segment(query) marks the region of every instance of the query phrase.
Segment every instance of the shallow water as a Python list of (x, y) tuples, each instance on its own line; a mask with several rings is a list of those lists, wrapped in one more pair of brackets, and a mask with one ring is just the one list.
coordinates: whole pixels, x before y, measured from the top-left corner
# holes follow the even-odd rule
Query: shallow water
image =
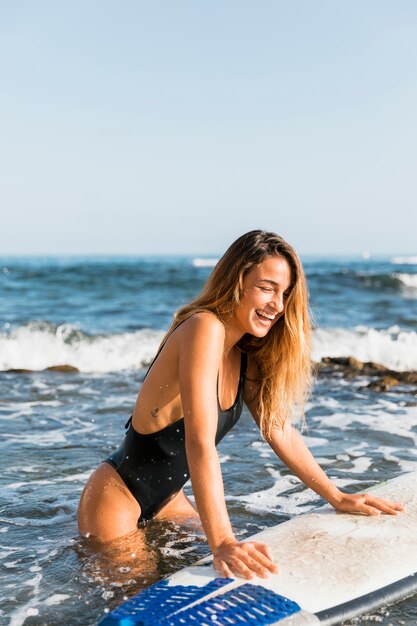
[[(134, 261), (114, 268), (115, 261), (92, 264), (24, 262), (16, 271), (8, 261), (9, 274), (17, 273), (1, 291), (3, 333), (0, 354), (5, 368), (33, 366), (33, 360), (44, 358), (40, 367), (61, 364), (60, 356), (73, 357), (72, 365), (89, 364), (82, 372), (36, 371), (24, 374), (0, 372), (0, 562), (0, 622), (14, 626), (47, 626), (65, 622), (75, 626), (92, 626), (107, 611), (143, 587), (207, 554), (208, 550), (202, 534), (169, 523), (152, 522), (131, 541), (113, 545), (111, 551), (97, 553), (77, 535), (76, 510), (80, 493), (92, 469), (120, 443), (127, 418), (131, 413), (144, 372), (143, 366), (154, 352), (173, 308), (194, 293), (210, 269), (171, 259), (166, 264), (141, 263), (136, 275)], [(366, 378), (345, 379), (341, 374), (320, 376), (308, 407), (305, 436), (318, 461), (339, 486), (355, 492), (417, 467), (417, 397), (412, 385), (381, 394), (366, 388)], [(388, 359), (416, 359), (414, 339), (417, 322), (417, 295), (390, 276), (397, 268), (384, 261), (388, 279), (379, 265), (367, 268), (378, 276), (363, 282), (356, 268), (348, 265), (347, 279), (341, 283), (343, 271), (325, 289), (334, 296), (320, 292), (318, 275), (326, 275), (326, 266), (317, 262), (310, 266), (312, 305), (321, 315), (320, 328), (329, 334), (321, 348), (329, 354), (338, 331), (348, 332), (354, 349), (358, 348), (362, 333), (368, 337), (367, 349), (378, 351)], [(240, 421), (219, 447), (229, 514), (240, 538), (316, 507), (322, 500), (293, 477), (261, 440), (253, 421), (245, 411)], [(413, 626), (417, 623), (417, 596), (348, 624), (374, 623)], [(377, 302), (390, 301), (385, 326)], [(408, 355), (403, 356), (403, 345), (394, 346), (400, 333), (405, 333)], [(357, 313), (347, 313), (347, 302), (353, 297)], [(127, 349), (130, 338), (134, 346), (135, 366)], [(382, 339), (384, 332), (390, 335), (392, 351)], [(63, 265), (73, 268), (68, 276), (61, 271)], [(140, 286), (139, 293), (131, 293), (136, 280)], [(368, 324), (366, 331), (357, 329), (358, 324)], [(107, 367), (99, 368), (105, 354)], [(107, 305), (101, 298), (107, 292)], [(372, 281), (384, 284), (377, 288)]]

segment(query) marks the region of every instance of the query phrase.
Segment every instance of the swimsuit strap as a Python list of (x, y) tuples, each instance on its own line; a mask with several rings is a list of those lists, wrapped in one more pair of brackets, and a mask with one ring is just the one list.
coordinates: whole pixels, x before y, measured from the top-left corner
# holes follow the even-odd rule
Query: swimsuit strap
[[(147, 370), (143, 379), (142, 384), (148, 375), (152, 367), (168, 340), (172, 333), (167, 337), (165, 338), (164, 342), (160, 345), (158, 350), (155, 356), (151, 362)], [(242, 378), (246, 376), (247, 358), (247, 354), (244, 352), (242, 352), (241, 357), (241, 365), (240, 378), (239, 385), (240, 385)], [(125, 425), (125, 429), (128, 429), (132, 422), (133, 414), (132, 414), (129, 419)], [(174, 330), (175, 330), (184, 322), (188, 319), (188, 317), (181, 322)]]

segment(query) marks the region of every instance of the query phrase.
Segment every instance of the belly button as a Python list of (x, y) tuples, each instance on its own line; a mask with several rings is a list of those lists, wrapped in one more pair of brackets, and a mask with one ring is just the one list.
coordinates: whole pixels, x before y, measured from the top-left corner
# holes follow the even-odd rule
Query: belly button
[(151, 412), (152, 417), (156, 418), (158, 417), (159, 409), (160, 408), (156, 407), (152, 409)]

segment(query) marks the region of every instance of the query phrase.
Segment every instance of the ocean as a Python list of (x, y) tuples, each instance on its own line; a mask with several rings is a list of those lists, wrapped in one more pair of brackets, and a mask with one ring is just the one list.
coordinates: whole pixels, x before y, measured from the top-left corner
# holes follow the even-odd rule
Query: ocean
[[(76, 626), (93, 626), (109, 610), (142, 588), (209, 553), (200, 531), (171, 523), (151, 522), (144, 531), (150, 559), (138, 561), (133, 547), (117, 541), (111, 549), (95, 550), (78, 535), (76, 514), (79, 496), (91, 471), (118, 446), (124, 434), (124, 424), (132, 411), (141, 381), (176, 308), (197, 295), (216, 259), (188, 257), (100, 257), (0, 257), (0, 581), (0, 623), (12, 626), (55, 626), (64, 622)], [(313, 357), (321, 364), (307, 409), (305, 438), (319, 462), (338, 486), (353, 492), (417, 468), (417, 381), (411, 373), (417, 371), (417, 257), (307, 257), (303, 258), (309, 286), (311, 311), (314, 320)], [(260, 435), (246, 410), (238, 424), (219, 446), (227, 504), (234, 528), (240, 539), (316, 507), (323, 501), (305, 486), (275, 457)], [(383, 625), (417, 625), (417, 596), (347, 623), (377, 622)], [(363, 368), (359, 362), (377, 363)]]

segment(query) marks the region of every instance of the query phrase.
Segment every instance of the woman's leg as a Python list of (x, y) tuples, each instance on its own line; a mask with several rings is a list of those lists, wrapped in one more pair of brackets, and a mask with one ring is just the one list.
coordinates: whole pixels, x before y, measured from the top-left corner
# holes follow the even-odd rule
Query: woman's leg
[(201, 530), (201, 521), (197, 510), (195, 506), (185, 494), (183, 489), (181, 489), (172, 500), (169, 501), (158, 513), (154, 518), (158, 520), (168, 520), (173, 521), (182, 525), (185, 524), (187, 527), (190, 522), (197, 530)]
[(85, 487), (81, 496), (78, 511), (78, 520), (80, 533), (85, 536), (94, 538), (101, 542), (111, 541), (132, 532), (137, 529), (137, 524), (141, 514), (140, 506), (130, 493), (126, 486), (114, 468), (107, 463), (102, 463), (91, 475)]

